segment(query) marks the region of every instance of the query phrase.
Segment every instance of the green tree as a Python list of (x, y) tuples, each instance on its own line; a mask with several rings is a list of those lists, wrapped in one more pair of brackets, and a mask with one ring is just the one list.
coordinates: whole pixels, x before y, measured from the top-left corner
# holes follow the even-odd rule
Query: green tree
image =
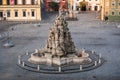
[(55, 11), (58, 11), (59, 7), (59, 4), (57, 2), (53, 2), (48, 6), (51, 6), (49, 7)]

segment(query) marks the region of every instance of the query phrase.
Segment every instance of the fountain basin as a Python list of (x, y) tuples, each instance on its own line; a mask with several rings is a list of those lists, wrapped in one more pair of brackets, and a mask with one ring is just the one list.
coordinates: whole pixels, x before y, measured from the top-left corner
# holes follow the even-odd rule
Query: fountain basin
[[(46, 53), (44, 54), (46, 55), (40, 56), (37, 55), (42, 53), (36, 53), (36, 50), (35, 53), (32, 53), (30, 59), (29, 57), (28, 61), (35, 64), (42, 64), (55, 65), (60, 66), (61, 65), (65, 65), (71, 63), (76, 64), (74, 63), (81, 64), (87, 64), (91, 62), (92, 61), (89, 57), (89, 54), (85, 52), (84, 53), (80, 52), (78, 52), (82, 54), (81, 55), (83, 56), (79, 57), (75, 55), (70, 56), (72, 55), (64, 57), (54, 57), (50, 54)], [(40, 52), (39, 50), (38, 52)]]

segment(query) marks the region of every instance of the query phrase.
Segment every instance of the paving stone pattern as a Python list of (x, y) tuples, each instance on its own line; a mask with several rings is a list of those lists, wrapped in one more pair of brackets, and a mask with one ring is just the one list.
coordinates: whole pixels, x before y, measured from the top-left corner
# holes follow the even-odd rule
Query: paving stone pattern
[(46, 42), (44, 41), (47, 39), (48, 35), (48, 30), (52, 25), (53, 24), (49, 22), (49, 20), (53, 20), (54, 22), (53, 14), (51, 18), (46, 19), (47, 21), (42, 22), (38, 23), (40, 24), (40, 27), (34, 25), (37, 23), (27, 24), (20, 24), (12, 26), (13, 28), (14, 26), (14, 30), (10, 30), (11, 41), (13, 41), (15, 45), (14, 47), (10, 48), (4, 48), (3, 45), (6, 42), (4, 41), (0, 41), (0, 80), (119, 80), (120, 78), (120, 34), (120, 28), (117, 28), (117, 25), (119, 25), (119, 22), (107, 22), (101, 21), (95, 18), (98, 14), (93, 12), (92, 13), (88, 12), (86, 13), (77, 14), (77, 16), (79, 20), (77, 21), (68, 21), (69, 25), (68, 25), (71, 32), (72, 37), (75, 44), (76, 48), (84, 48), (88, 50), (94, 50), (98, 53), (100, 53), (105, 60), (106, 62), (100, 67), (96, 69), (90, 71), (77, 73), (67, 74), (49, 74), (37, 73), (21, 69), (16, 64), (18, 59), (18, 55), (22, 54), (26, 52), (26, 50), (31, 51), (35, 50), (33, 49), (38, 49), (44, 47)]

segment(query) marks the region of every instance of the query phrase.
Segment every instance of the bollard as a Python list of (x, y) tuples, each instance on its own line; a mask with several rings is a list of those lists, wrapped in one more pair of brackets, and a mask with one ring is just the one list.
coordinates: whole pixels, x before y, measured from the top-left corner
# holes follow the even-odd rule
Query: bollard
[(2, 35), (0, 35), (0, 38), (2, 38)]
[(21, 57), (19, 54), (18, 59), (18, 64), (21, 64), (21, 59), (20, 61)]
[(95, 53), (93, 49), (92, 52), (93, 55)]
[(23, 61), (22, 64), (23, 68), (25, 65), (25, 63)]
[(38, 65), (37, 68), (38, 72), (40, 69), (40, 65)]
[(21, 61), (19, 57), (18, 62), (18, 64), (21, 64)]
[(99, 62), (100, 65), (101, 63), (101, 59), (100, 58), (98, 62)]
[(96, 60), (94, 66), (97, 66), (97, 62)]
[(28, 49), (26, 52), (26, 55), (28, 55)]
[(61, 72), (61, 66), (59, 66), (59, 72)]
[(82, 65), (80, 65), (80, 71), (82, 71)]

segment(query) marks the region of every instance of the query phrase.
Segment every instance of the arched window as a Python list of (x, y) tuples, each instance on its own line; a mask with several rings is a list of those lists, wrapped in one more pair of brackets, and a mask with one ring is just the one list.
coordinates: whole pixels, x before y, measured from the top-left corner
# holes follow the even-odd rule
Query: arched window
[(10, 15), (10, 10), (7, 10), (7, 17), (10, 17), (11, 13)]

